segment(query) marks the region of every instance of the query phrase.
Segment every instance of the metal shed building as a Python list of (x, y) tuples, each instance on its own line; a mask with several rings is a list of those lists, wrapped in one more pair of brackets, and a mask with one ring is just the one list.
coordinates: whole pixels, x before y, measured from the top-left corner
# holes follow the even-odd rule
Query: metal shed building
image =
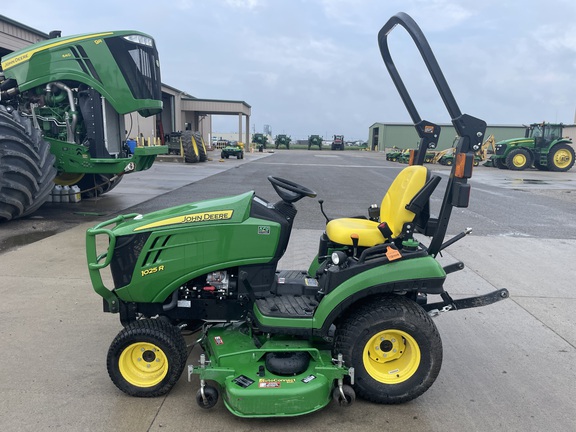
[[(419, 142), (419, 138), (413, 125), (408, 123), (374, 123), (369, 129), (369, 133), (368, 148), (374, 151), (382, 151), (394, 147), (404, 149), (413, 149), (417, 148)], [(486, 132), (486, 138), (493, 134), (496, 141), (524, 136), (525, 128), (523, 125), (488, 125)], [(452, 124), (440, 124), (441, 128), (441, 132), (437, 150), (441, 150), (451, 148), (456, 137), (456, 132)]]

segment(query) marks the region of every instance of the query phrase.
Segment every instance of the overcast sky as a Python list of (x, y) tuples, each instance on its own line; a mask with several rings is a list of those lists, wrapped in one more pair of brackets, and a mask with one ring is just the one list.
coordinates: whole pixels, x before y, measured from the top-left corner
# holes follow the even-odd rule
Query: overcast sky
[[(82, 2), (33, 0), (19, 2), (4, 2), (1, 11), (3, 15), (44, 32), (59, 29), (65, 35), (99, 31), (132, 29), (147, 32), (155, 38), (160, 56), (163, 82), (199, 98), (242, 100), (252, 106), (251, 131), (262, 132), (265, 123), (271, 126), (273, 134), (287, 133), (297, 140), (316, 133), (330, 139), (333, 134), (344, 134), (346, 139), (367, 139), (369, 126), (376, 122), (411, 122), (409, 117), (389, 77), (378, 50), (377, 33), (391, 16), (403, 10), (414, 18), (428, 39), (462, 112), (484, 119), (490, 124), (526, 124), (539, 121), (573, 123), (576, 109), (576, 0), (460, 0), (200, 0), (160, 1), (138, 0)], [(389, 35), (391, 52), (423, 119), (446, 124), (450, 120), (411, 41), (403, 29), (397, 28)], [(238, 118), (220, 116), (214, 120), (214, 132), (231, 132), (237, 130)]]

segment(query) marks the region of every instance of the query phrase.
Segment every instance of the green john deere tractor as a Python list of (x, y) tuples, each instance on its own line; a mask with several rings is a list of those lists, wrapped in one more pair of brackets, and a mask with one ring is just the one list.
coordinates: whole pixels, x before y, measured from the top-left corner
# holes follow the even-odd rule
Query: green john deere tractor
[(275, 146), (277, 150), (281, 145), (286, 147), (286, 149), (290, 149), (291, 137), (284, 134), (280, 134), (276, 136), (275, 141)]
[(261, 133), (254, 133), (252, 139), (251, 143), (255, 144), (258, 149), (266, 149), (268, 138), (267, 136)]
[(312, 146), (318, 146), (318, 150), (322, 150), (322, 142), (323, 140), (321, 136), (319, 135), (312, 135), (308, 137), (308, 150), (310, 150)]
[[(465, 267), (460, 261), (443, 267), (436, 259), (439, 252), (467, 234), (468, 230), (445, 241), (445, 235), (453, 207), (468, 207), (474, 153), (481, 145), (486, 126), (483, 121), (461, 113), (422, 32), (409, 16), (400, 12), (386, 23), (378, 37), (382, 57), (421, 138), (412, 164), (401, 171), (378, 206), (371, 206), (366, 217), (328, 219), (319, 241), (317, 255), (305, 270), (277, 270), (277, 265), (288, 244), (297, 210), (294, 204), (304, 197), (316, 197), (316, 192), (289, 180), (271, 176), (267, 178), (279, 196), (278, 202), (268, 202), (251, 191), (239, 195), (187, 204), (144, 215), (127, 213), (87, 230), (87, 261), (93, 289), (104, 299), (104, 311), (118, 314), (124, 327), (109, 346), (107, 361), (108, 374), (119, 389), (132, 396), (151, 397), (168, 393), (186, 369), (189, 381), (198, 376), (200, 387), (195, 397), (201, 408), (213, 408), (220, 396), (228, 410), (240, 417), (296, 416), (319, 410), (333, 400), (344, 407), (354, 401), (356, 395), (375, 403), (391, 404), (409, 401), (423, 394), (437, 378), (442, 363), (442, 342), (432, 317), (447, 311), (487, 305), (508, 297), (506, 289), (468, 298), (453, 299), (444, 288), (446, 276)], [(435, 147), (441, 127), (421, 119), (395, 68), (387, 46), (387, 36), (397, 24), (405, 28), (417, 44), (460, 137), (456, 150), (456, 162), (447, 181), (438, 217), (430, 217), (430, 196), (441, 180), (423, 165), (427, 150)], [(188, 353), (181, 329), (199, 333), (198, 342), (203, 350), (198, 362), (186, 367)], [(114, 287), (107, 287), (100, 272), (110, 269)], [(427, 246), (414, 237), (415, 232), (431, 238)], [(438, 296), (436, 301), (427, 301), (430, 295)]]
[(5, 221), (31, 214), (46, 201), (54, 184), (67, 185), (78, 185), (85, 195), (93, 196), (107, 192), (117, 185), (125, 173), (149, 169), (158, 154), (168, 153), (166, 146), (135, 147), (133, 155), (126, 144), (125, 114), (136, 112), (146, 117), (161, 113), (162, 107), (160, 70), (157, 51), (153, 39), (148, 35), (133, 31), (115, 31), (56, 38), (41, 42), (1, 58), (0, 87), (0, 213), (0, 221)]
[(563, 130), (563, 124), (544, 123), (532, 124), (528, 127), (524, 138), (515, 138), (501, 141), (495, 144), (495, 154), (490, 157), (491, 164), (501, 169), (524, 170), (533, 166), (539, 170), (564, 172), (569, 170), (575, 163), (575, 153), (571, 139), (562, 136)]

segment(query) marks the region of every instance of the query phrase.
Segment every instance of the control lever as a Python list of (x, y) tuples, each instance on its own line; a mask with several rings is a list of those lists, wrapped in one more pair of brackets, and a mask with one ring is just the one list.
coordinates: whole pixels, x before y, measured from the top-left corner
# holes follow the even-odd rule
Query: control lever
[(357, 258), (357, 254), (359, 241), (359, 237), (358, 234), (354, 233), (350, 235), (353, 245), (353, 257), (356, 258)]
[(323, 206), (324, 200), (320, 199), (318, 201), (319, 205), (320, 203), (320, 208), (321, 212), (325, 218), (326, 219), (326, 223), (328, 223), (330, 220), (324, 211)]

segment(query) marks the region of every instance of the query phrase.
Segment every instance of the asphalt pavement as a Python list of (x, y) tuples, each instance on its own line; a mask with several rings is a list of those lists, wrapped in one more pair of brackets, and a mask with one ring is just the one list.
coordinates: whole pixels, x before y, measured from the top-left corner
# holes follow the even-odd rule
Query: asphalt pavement
[[(448, 248), (441, 258), (442, 262), (464, 261), (466, 270), (449, 275), (446, 288), (454, 297), (474, 295), (505, 287), (510, 290), (511, 298), (488, 307), (443, 313), (435, 319), (444, 343), (444, 361), (438, 380), (424, 395), (409, 403), (389, 407), (360, 401), (345, 409), (333, 405), (310, 415), (286, 419), (239, 419), (228, 412), (221, 401), (211, 410), (203, 410), (194, 402), (199, 381), (187, 382), (186, 371), (168, 396), (150, 399), (132, 398), (117, 390), (107, 375), (105, 360), (109, 345), (121, 327), (116, 315), (102, 313), (102, 299), (92, 291), (85, 262), (85, 231), (97, 221), (116, 213), (122, 201), (126, 209), (190, 184), (195, 179), (205, 178), (269, 156), (265, 154), (247, 154), (244, 160), (213, 161), (192, 166), (155, 165), (146, 175), (134, 174), (95, 204), (89, 221), (82, 216), (44, 239), (14, 246), (1, 255), (0, 298), (2, 365), (0, 369), (0, 431), (231, 431), (367, 431), (380, 430), (441, 431), (576, 431), (576, 340), (575, 239), (514, 236), (470, 236)], [(322, 229), (296, 228), (279, 268), (306, 268), (316, 249), (308, 246), (317, 242)], [(196, 363), (200, 353), (196, 346), (189, 355), (189, 363)], [(1, 226), (5, 234), (10, 226)], [(565, 179), (575, 179), (571, 172)]]

